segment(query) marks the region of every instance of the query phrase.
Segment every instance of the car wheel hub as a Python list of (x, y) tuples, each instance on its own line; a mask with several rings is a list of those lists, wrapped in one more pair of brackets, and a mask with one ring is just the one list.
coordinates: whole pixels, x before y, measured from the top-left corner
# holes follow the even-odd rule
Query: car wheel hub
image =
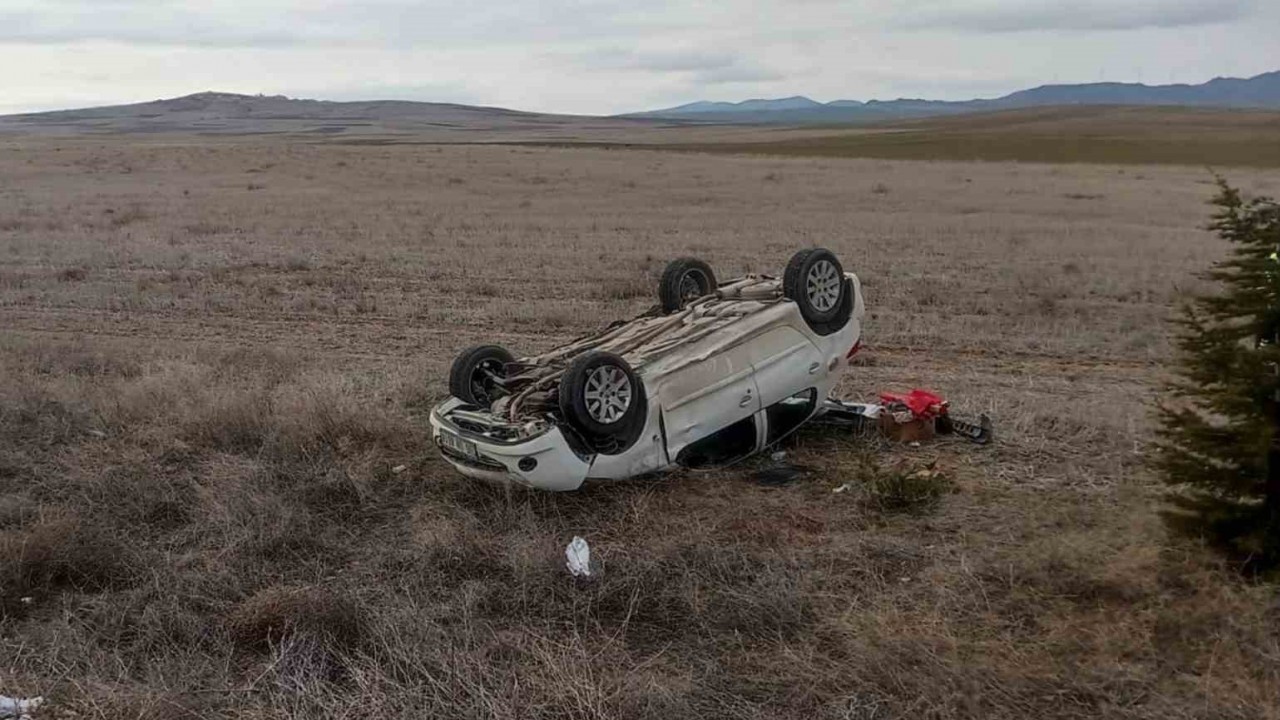
[(621, 369), (611, 365), (605, 365), (596, 368), (588, 374), (584, 395), (587, 411), (591, 419), (602, 424), (611, 424), (620, 420), (629, 408), (632, 400), (632, 390), (630, 381), (627, 376)]
[(809, 270), (806, 280), (806, 290), (808, 299), (812, 307), (820, 312), (826, 312), (835, 307), (839, 299), (841, 279), (834, 265), (829, 260), (819, 260)]
[(680, 285), (680, 293), (682, 305), (698, 298), (703, 294), (703, 287), (705, 279), (700, 272), (692, 271), (685, 274)]

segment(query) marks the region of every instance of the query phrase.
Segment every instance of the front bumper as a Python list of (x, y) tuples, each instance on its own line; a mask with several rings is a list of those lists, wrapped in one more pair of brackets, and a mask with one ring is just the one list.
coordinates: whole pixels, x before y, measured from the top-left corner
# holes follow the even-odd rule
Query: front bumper
[[(572, 450), (559, 428), (553, 426), (541, 435), (517, 442), (501, 442), (461, 427), (449, 419), (449, 413), (463, 406), (463, 402), (455, 398), (450, 398), (433, 409), (430, 415), (431, 437), (445, 459), (465, 476), (497, 483), (512, 482), (549, 491), (571, 491), (581, 486), (590, 468), (590, 460), (582, 458)], [(441, 441), (443, 432), (474, 444), (476, 454), (472, 457)]]

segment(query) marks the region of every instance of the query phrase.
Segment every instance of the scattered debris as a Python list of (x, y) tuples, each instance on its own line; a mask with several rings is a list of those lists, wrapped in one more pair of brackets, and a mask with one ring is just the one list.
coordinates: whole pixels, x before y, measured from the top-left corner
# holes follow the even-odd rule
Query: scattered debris
[(980, 415), (978, 423), (972, 423), (945, 415), (939, 418), (936, 422), (938, 434), (954, 434), (978, 444), (989, 444), (993, 438), (993, 425), (989, 416), (984, 413)]
[(88, 430), (88, 434), (98, 438), (104, 438), (108, 435), (103, 431), (94, 429)]
[(885, 409), (880, 414), (880, 426), (883, 434), (891, 440), (899, 442), (909, 442), (918, 447), (919, 442), (932, 439), (936, 431), (935, 419), (946, 414), (948, 409), (948, 402), (936, 394), (923, 390), (915, 389), (904, 395), (883, 392), (880, 397)]
[(914, 389), (904, 395), (892, 393), (882, 393), (880, 397), (886, 409), (895, 415), (904, 412), (908, 413), (903, 419), (923, 419), (930, 420), (946, 414), (950, 403), (935, 393), (919, 389)]
[(852, 483), (845, 483), (833, 489), (832, 492), (837, 494), (845, 492), (852, 487)]
[(985, 414), (980, 415), (976, 423), (955, 418), (951, 413), (949, 402), (933, 392), (917, 389), (905, 394), (885, 393), (881, 395), (882, 405), (849, 402), (833, 399), (826, 400), (819, 421), (825, 424), (851, 428), (856, 432), (864, 432), (874, 427), (891, 440), (910, 443), (919, 443), (933, 438), (935, 434), (954, 434), (979, 444), (989, 444), (994, 436), (991, 419)]
[(781, 462), (785, 459), (787, 455), (786, 451), (782, 450), (774, 451), (770, 456), (770, 460), (776, 463)]
[(0, 695), (0, 718), (20, 720), (30, 720), (30, 714), (38, 709), (44, 702), (43, 697), (23, 698), (16, 698)]
[(920, 468), (906, 474), (907, 478), (919, 480), (933, 480), (946, 477), (944, 471), (939, 468), (936, 460)]
[(824, 401), (821, 414), (817, 417), (816, 422), (823, 425), (851, 429), (854, 434), (860, 434), (871, 431), (883, 408), (879, 405), (862, 403), (854, 403), (833, 398), (829, 398)]
[(590, 577), (592, 573), (590, 567), (590, 550), (587, 542), (583, 537), (575, 536), (566, 548), (566, 567), (574, 577)]
[(403, 472), (407, 469), (407, 465), (402, 464), (400, 465), (394, 466), (391, 470), (392, 473), (397, 475)]

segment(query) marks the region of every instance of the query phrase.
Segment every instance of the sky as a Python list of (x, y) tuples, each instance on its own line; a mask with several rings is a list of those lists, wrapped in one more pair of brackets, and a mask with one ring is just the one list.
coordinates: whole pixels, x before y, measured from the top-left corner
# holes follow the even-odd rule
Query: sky
[(608, 114), (659, 108), (695, 101), (805, 95), (818, 100), (918, 97), (951, 100), (996, 96), (1039, 84), (1107, 81), (1199, 83), (1217, 76), (1245, 77), (1280, 69), (1280, 0), (699, 0), (202, 0), (0, 0), (0, 114), (146, 101), (210, 90), (334, 100), (405, 99), (496, 106), (541, 112)]

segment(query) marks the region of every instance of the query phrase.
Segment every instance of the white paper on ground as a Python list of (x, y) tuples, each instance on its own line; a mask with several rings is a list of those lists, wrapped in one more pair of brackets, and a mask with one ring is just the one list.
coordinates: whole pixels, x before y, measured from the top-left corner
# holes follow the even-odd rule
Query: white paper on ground
[(16, 698), (0, 695), (0, 718), (13, 718), (19, 720), (26, 720), (31, 712), (35, 711), (43, 702), (43, 697), (23, 698)]
[(572, 575), (576, 577), (587, 577), (591, 575), (590, 564), (590, 552), (589, 547), (585, 539), (575, 536), (566, 548), (566, 566)]

